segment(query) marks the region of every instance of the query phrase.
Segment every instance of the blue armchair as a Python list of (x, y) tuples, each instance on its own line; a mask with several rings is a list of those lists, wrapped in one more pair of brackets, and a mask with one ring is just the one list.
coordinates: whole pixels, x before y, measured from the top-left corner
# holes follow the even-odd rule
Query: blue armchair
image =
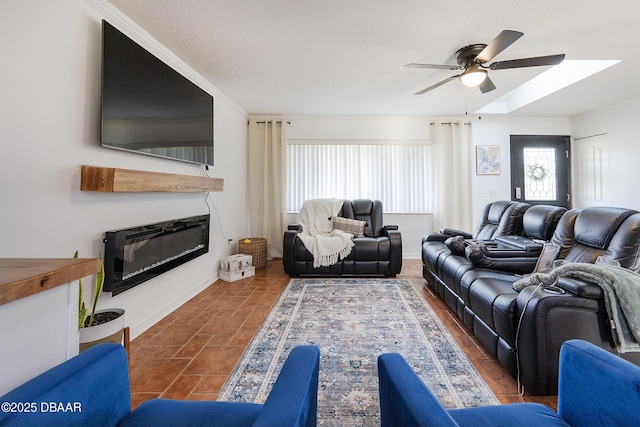
[(381, 355), (378, 359), (382, 427), (443, 426), (601, 426), (617, 426), (636, 425), (640, 419), (640, 367), (633, 364), (588, 342), (580, 340), (569, 340), (562, 345), (560, 356), (558, 407), (557, 413), (547, 406), (536, 403), (518, 403), (461, 409), (445, 410), (400, 354), (390, 353)]
[(153, 399), (142, 404), (131, 413), (127, 355), (123, 347), (117, 344), (105, 343), (94, 347), (34, 378), (0, 398), (3, 406), (0, 415), (0, 426), (137, 426), (179, 426), (201, 425), (239, 427), (244, 426), (287, 426), (316, 427), (319, 360), (319, 349), (314, 346), (298, 346), (292, 350), (264, 404), (208, 401), (181, 401), (165, 399)]

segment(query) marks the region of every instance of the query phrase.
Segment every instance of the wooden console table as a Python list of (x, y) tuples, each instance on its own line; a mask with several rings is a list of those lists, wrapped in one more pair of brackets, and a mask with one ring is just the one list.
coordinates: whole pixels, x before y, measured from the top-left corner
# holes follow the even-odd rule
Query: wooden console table
[(50, 368), (78, 354), (78, 287), (75, 282), (80, 278), (100, 272), (100, 259), (16, 259), (0, 258), (0, 325), (0, 342), (4, 343), (0, 356), (0, 396), (16, 386)]
[(96, 273), (100, 270), (100, 259), (22, 259), (0, 258), (0, 305), (24, 298)]

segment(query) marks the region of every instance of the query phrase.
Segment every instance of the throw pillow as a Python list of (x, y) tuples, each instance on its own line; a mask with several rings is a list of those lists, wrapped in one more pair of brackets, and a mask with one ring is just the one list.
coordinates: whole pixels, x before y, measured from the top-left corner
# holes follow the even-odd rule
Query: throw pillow
[(546, 242), (544, 245), (535, 267), (533, 271), (535, 273), (549, 273), (552, 269), (556, 267), (556, 263), (558, 262), (557, 258), (559, 255), (561, 249), (559, 245)]
[(465, 250), (469, 243), (463, 236), (454, 236), (445, 240), (445, 244), (452, 254), (460, 256), (465, 256)]
[(333, 229), (337, 229), (354, 235), (354, 237), (363, 237), (364, 229), (367, 221), (363, 221), (340, 217), (333, 216), (331, 217), (332, 225)]

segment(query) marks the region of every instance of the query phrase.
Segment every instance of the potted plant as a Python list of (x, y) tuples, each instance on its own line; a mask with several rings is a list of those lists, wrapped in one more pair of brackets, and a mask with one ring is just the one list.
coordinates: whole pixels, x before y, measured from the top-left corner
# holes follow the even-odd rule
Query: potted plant
[[(84, 292), (82, 279), (79, 279), (78, 320), (79, 338), (79, 351), (81, 352), (96, 344), (103, 342), (111, 342), (122, 343), (125, 326), (124, 325), (124, 309), (114, 308), (100, 310), (96, 310), (98, 300), (102, 291), (104, 282), (104, 266), (101, 255), (101, 270), (95, 275), (95, 294), (93, 298), (91, 312), (87, 310), (84, 300)], [(74, 259), (78, 257), (77, 250), (74, 255)]]

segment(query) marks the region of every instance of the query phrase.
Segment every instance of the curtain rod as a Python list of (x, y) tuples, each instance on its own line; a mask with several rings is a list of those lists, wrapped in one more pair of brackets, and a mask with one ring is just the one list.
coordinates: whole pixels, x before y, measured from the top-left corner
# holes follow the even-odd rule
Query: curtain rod
[[(446, 125), (458, 125), (461, 123), (455, 122), (442, 122), (439, 124)], [(257, 121), (254, 123), (259, 124), (264, 124), (268, 122), (264, 121)], [(471, 122), (462, 122), (463, 125), (471, 125)], [(276, 124), (280, 124), (283, 123), (282, 121), (276, 121)], [(430, 125), (434, 125), (437, 123), (433, 122), (430, 122)], [(287, 124), (291, 124), (290, 120), (285, 122)]]
[[(439, 124), (444, 125), (458, 125), (461, 123), (457, 122), (442, 122)], [(471, 122), (462, 122), (463, 125), (471, 125)], [(431, 124), (432, 126), (436, 124), (435, 122), (430, 122), (430, 126)]]

